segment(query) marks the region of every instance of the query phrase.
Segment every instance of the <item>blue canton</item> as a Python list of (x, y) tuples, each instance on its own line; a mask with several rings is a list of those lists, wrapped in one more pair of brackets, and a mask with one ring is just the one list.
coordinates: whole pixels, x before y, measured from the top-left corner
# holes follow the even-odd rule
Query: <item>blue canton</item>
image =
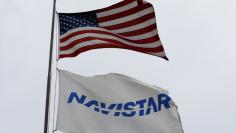
[(79, 27), (98, 27), (96, 12), (94, 11), (90, 11), (92, 12), (78, 13), (70, 13), (72, 14), (66, 13), (59, 13), (60, 30), (60, 35), (61, 35), (72, 29)]

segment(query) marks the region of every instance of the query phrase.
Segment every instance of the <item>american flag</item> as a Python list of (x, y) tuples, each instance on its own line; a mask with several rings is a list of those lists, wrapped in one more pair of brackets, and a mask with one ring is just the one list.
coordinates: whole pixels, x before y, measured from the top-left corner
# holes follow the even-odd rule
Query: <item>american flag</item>
[(74, 57), (83, 52), (94, 49), (103, 48), (116, 48), (127, 49), (149, 54), (157, 56), (162, 58), (167, 59), (157, 31), (155, 15), (154, 9), (152, 5), (148, 2), (144, 2), (140, 4), (137, 0), (125, 0), (121, 2), (113, 5), (109, 7), (97, 10), (87, 12), (77, 13), (59, 13), (60, 31), (59, 58)]

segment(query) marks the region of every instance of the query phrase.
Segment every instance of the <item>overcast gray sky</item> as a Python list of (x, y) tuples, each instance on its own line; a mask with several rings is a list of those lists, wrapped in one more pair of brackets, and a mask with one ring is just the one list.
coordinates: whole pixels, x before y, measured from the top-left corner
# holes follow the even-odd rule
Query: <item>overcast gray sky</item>
[[(236, 105), (235, 101), (236, 93), (236, 40), (235, 42), (236, 31), (235, 0), (180, 0), (176, 1), (164, 0), (147, 0), (154, 5), (157, 18), (157, 23), (160, 36), (170, 61), (168, 62), (156, 57), (125, 50), (106, 49), (89, 51), (73, 59), (64, 59), (59, 62), (59, 67), (73, 72), (78, 74), (90, 76), (98, 74), (104, 74), (112, 72), (125, 74), (144, 81), (164, 88), (169, 90), (171, 96), (175, 101), (178, 106), (184, 129), (186, 133), (231, 133), (236, 131), (235, 120), (236, 122)], [(0, 0), (0, 66), (0, 133), (43, 133), (44, 113), (48, 59), (50, 35), (52, 0)], [(86, 11), (105, 7), (121, 0), (58, 0), (57, 10), (60, 12), (71, 12)]]

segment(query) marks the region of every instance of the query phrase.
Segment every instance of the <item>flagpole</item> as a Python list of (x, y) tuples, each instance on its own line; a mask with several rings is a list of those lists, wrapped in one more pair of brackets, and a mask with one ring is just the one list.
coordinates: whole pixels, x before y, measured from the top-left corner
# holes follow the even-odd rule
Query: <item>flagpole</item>
[(44, 129), (44, 133), (48, 133), (49, 113), (50, 99), (51, 83), (52, 64), (53, 52), (54, 35), (54, 27), (55, 21), (56, 5), (56, 0), (53, 0), (53, 8), (52, 17), (51, 32), (50, 49), (49, 56), (48, 73), (47, 80), (47, 84), (46, 97), (45, 112)]

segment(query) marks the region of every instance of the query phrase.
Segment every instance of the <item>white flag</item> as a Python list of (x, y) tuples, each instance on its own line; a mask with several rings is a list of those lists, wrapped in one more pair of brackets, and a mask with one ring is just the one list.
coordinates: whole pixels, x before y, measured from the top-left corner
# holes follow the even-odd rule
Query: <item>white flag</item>
[(147, 84), (127, 76), (119, 74), (114, 74), (100, 75), (92, 77), (86, 77), (78, 75), (65, 71), (59, 71), (60, 84), (58, 113), (57, 122), (57, 129), (66, 133), (183, 133), (183, 131), (176, 105), (168, 95), (166, 91), (158, 87)]

